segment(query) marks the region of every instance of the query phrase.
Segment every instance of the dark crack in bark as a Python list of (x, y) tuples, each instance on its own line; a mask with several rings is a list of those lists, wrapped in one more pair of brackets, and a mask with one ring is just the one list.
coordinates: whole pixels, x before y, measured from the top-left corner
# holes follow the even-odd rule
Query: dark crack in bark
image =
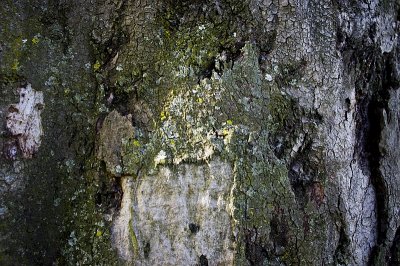
[(381, 161), (384, 155), (381, 145), (382, 132), (384, 125), (384, 113), (388, 113), (389, 89), (394, 87), (390, 78), (389, 59), (388, 55), (383, 55), (373, 47), (367, 46), (362, 46), (353, 50), (352, 59), (355, 64), (355, 72), (358, 68), (358, 78), (356, 82), (356, 97), (357, 103), (356, 110), (357, 136), (358, 142), (356, 148), (356, 155), (361, 168), (365, 174), (370, 176), (370, 181), (374, 188), (376, 197), (377, 233), (377, 243), (372, 252), (370, 258), (370, 263), (374, 264), (381, 252), (381, 248), (386, 245), (389, 222), (388, 203), (388, 191), (386, 182), (381, 170)]

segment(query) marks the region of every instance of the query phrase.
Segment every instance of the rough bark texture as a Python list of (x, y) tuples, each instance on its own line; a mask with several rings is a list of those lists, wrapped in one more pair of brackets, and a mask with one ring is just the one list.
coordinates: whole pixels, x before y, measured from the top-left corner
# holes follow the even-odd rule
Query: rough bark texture
[(193, 1), (151, 0), (48, 0), (6, 1), (0, 5), (0, 197), (0, 265), (396, 265), (400, 264), (400, 61), (399, 18), (400, 2), (396, 0), (197, 0)]

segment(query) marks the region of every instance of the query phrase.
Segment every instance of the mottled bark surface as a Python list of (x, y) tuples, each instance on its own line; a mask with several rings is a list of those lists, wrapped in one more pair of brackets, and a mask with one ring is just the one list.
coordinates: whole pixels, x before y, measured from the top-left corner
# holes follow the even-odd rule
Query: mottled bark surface
[(400, 171), (399, 19), (400, 2), (393, 0), (344, 1), (340, 0), (243, 0), (150, 1), (116, 0), (69, 1), (55, 0), (6, 1), (0, 7), (0, 209), (0, 265), (323, 265), (396, 265), (400, 263)]

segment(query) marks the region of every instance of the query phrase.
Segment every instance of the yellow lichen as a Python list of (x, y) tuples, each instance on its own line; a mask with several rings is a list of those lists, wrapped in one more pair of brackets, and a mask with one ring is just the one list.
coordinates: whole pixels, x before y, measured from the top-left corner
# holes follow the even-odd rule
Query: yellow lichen
[(135, 139), (133, 142), (133, 145), (136, 147), (140, 147), (140, 142), (139, 141)]
[(100, 237), (104, 234), (103, 233), (101, 230), (97, 230), (96, 232), (96, 236), (99, 237)]
[(94, 71), (98, 71), (99, 70), (101, 65), (99, 61), (97, 59), (95, 63), (93, 66)]
[(39, 39), (38, 36), (34, 36), (32, 39), (32, 44), (35, 45), (39, 43)]
[(20, 69), (20, 65), (18, 60), (16, 59), (15, 59), (12, 65), (11, 69), (14, 71), (18, 71)]
[(167, 117), (167, 112), (163, 111), (162, 111), (160, 115), (161, 122), (162, 121), (164, 121)]

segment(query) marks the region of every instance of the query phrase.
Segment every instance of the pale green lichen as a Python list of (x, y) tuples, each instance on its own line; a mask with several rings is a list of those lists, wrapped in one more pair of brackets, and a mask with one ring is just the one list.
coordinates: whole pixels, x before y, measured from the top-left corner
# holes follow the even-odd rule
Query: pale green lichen
[[(233, 120), (237, 121), (238, 124), (247, 122), (243, 118), (243, 114), (237, 110), (234, 112), (228, 109), (231, 105), (225, 101), (231, 97), (230, 92), (238, 93), (242, 90), (236, 82), (241, 76), (235, 77), (235, 73), (245, 73), (249, 81), (248, 87), (256, 87), (251, 90), (259, 96), (261, 78), (261, 74), (257, 67), (257, 57), (248, 43), (243, 50), (244, 58), (242, 62), (232, 70), (228, 70), (221, 76), (214, 72), (210, 79), (204, 79), (198, 84), (191, 86), (177, 84), (170, 92), (167, 98), (160, 115), (161, 126), (159, 131), (155, 135), (161, 145), (160, 149), (165, 150), (167, 154), (172, 154), (171, 162), (177, 164), (184, 161), (191, 162), (205, 160), (211, 157), (216, 151), (222, 151), (225, 137), (229, 135), (230, 128), (233, 126)], [(197, 105), (203, 105), (208, 108), (201, 108)]]

